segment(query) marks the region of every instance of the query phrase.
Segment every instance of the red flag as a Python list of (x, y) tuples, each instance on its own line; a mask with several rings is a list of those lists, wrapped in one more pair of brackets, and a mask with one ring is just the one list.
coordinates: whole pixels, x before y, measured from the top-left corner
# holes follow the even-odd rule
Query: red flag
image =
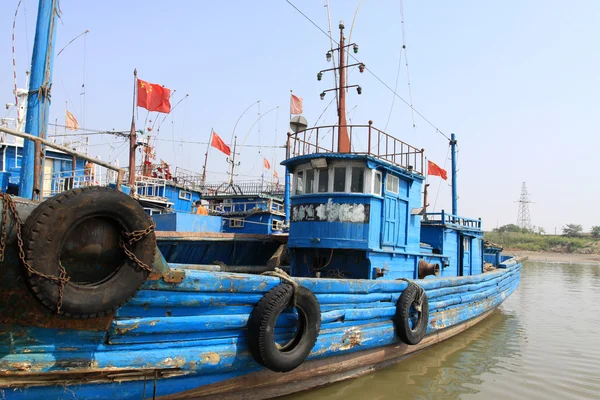
[(278, 180), (279, 180), (279, 177), (277, 171), (274, 171), (274, 178)]
[(266, 158), (264, 158), (264, 168), (269, 169), (271, 168), (270, 164)]
[(217, 133), (213, 131), (211, 141), (211, 146), (216, 148), (222, 152), (229, 156), (231, 153), (230, 147), (225, 144), (223, 140), (219, 137)]
[(302, 114), (303, 110), (303, 99), (293, 94), (291, 94), (290, 113), (291, 114)]
[(447, 180), (447, 171), (441, 168), (436, 164), (431, 161), (428, 160), (428, 175), (431, 175), (440, 176), (442, 179)]
[(152, 84), (142, 80), (138, 79), (138, 96), (137, 105), (146, 109), (149, 111), (155, 111), (165, 113), (169, 113), (171, 109), (170, 100), (170, 89), (164, 87), (157, 84)]

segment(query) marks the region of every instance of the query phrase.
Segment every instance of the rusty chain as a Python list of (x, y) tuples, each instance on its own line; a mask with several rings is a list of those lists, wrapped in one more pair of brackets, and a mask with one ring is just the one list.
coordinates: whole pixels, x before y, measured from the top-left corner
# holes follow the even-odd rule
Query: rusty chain
[[(47, 275), (36, 270), (26, 261), (24, 247), (24, 243), (22, 237), (22, 229), (23, 223), (19, 216), (12, 198), (9, 194), (4, 193), (0, 193), (0, 200), (3, 200), (3, 206), (1, 223), (2, 225), (0, 235), (0, 261), (4, 261), (7, 235), (7, 227), (9, 220), (9, 210), (13, 216), (17, 233), (17, 241), (19, 252), (19, 258), (29, 274), (38, 276), (44, 279), (57, 283), (59, 287), (59, 292), (57, 302), (57, 314), (61, 313), (65, 285), (70, 279), (59, 258), (58, 262), (59, 276)], [(142, 269), (152, 273), (153, 269), (142, 261), (130, 250), (130, 246), (139, 241), (155, 230), (156, 225), (153, 221), (146, 229), (129, 232), (122, 232), (119, 242), (120, 246), (131, 260)]]
[(130, 246), (139, 241), (154, 231), (155, 231), (156, 225), (153, 221), (146, 229), (131, 232), (127, 232), (123, 231), (121, 236), (119, 240), (119, 244), (125, 253), (130, 259), (132, 261), (142, 269), (150, 273), (155, 272), (152, 268), (143, 262), (131, 251)]
[(2, 226), (0, 249), (0, 253), (1, 257), (0, 261), (4, 261), (4, 252), (6, 244), (6, 227), (8, 224), (8, 211), (10, 210), (14, 218), (17, 235), (17, 241), (19, 252), (19, 258), (29, 274), (38, 276), (47, 280), (57, 283), (59, 286), (59, 293), (57, 301), (57, 314), (60, 314), (61, 310), (65, 285), (70, 279), (67, 275), (66, 271), (59, 259), (58, 264), (60, 275), (59, 277), (44, 274), (36, 270), (26, 261), (23, 241), (22, 236), (22, 229), (23, 223), (19, 216), (12, 198), (9, 194), (4, 193), (0, 193), (0, 197), (3, 201)]

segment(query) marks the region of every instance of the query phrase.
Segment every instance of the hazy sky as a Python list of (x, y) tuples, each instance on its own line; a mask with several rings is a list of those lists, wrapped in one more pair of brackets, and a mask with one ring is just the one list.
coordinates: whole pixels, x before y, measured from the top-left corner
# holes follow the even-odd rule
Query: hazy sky
[[(530, 206), (532, 223), (550, 233), (568, 223), (581, 223), (587, 232), (592, 225), (600, 225), (600, 210), (594, 204), (600, 193), (596, 170), (599, 149), (600, 35), (600, 1), (431, 1), (404, 0), (406, 41), (414, 106), (444, 133), (456, 132), (459, 142), (459, 215), (483, 218), (485, 229), (516, 222), (521, 183), (526, 182), (533, 202)], [(160, 126), (157, 156), (177, 166), (201, 172), (205, 145), (186, 142), (207, 142), (212, 127), (229, 143), (236, 120), (251, 103), (262, 100), (242, 117), (236, 129), (239, 142), (248, 145), (283, 145), (288, 128), (290, 88), (304, 99), (304, 114), (312, 126), (332, 98), (321, 101), (318, 93), (333, 86), (330, 74), (318, 83), (315, 73), (331, 66), (324, 59), (330, 40), (284, 0), (258, 1), (197, 1), (121, 0), (87, 1), (61, 0), (62, 19), (58, 27), (57, 50), (88, 28), (90, 33), (74, 42), (55, 60), (51, 120), (64, 125), (65, 101), (85, 128), (127, 130), (131, 122), (133, 69), (137, 68), (140, 78), (176, 90), (172, 104), (189, 95)], [(395, 87), (402, 40), (400, 1), (364, 0), (358, 12), (351, 39), (361, 46), (357, 57), (387, 85)], [(387, 131), (414, 146), (425, 149), (428, 158), (449, 169), (447, 140), (418, 116), (413, 130), (410, 109), (396, 98)], [(353, 71), (349, 83), (363, 86), (362, 97), (351, 91), (347, 99), (352, 122), (363, 125), (371, 118), (377, 128), (386, 127), (394, 95), (371, 74)], [(11, 28), (17, 0), (2, 0), (0, 19), (0, 99), (4, 103), (12, 101)], [(24, 0), (16, 24), (16, 54), (18, 81), (22, 87), (34, 37), (37, 0)], [(242, 147), (239, 181), (261, 175), (263, 156), (281, 161), (284, 149)], [(116, 157), (126, 165), (125, 139), (91, 135), (91, 152), (100, 154), (103, 160)], [(333, 28), (343, 19), (348, 33), (359, 1), (330, 0)], [(291, 1), (325, 31), (328, 24), (325, 1)], [(450, 208), (450, 188), (437, 177), (431, 177), (431, 201), (437, 210)], [(224, 155), (212, 150), (208, 168), (210, 181), (224, 180), (227, 167)], [(408, 100), (406, 71), (403, 58), (396, 93)], [(336, 122), (335, 102), (323, 115), (322, 125)], [(139, 109), (138, 128), (144, 125), (147, 111)], [(85, 81), (85, 96), (79, 95)]]

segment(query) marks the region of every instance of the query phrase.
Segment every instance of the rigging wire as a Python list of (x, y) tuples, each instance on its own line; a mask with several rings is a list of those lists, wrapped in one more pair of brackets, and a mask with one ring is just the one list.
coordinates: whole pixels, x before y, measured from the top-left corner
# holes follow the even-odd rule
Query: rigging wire
[[(434, 203), (433, 211), (434, 213), (437, 205), (437, 202), (441, 186), (442, 186), (442, 184), (441, 179), (436, 193), (435, 203), (434, 201)], [(449, 158), (448, 159), (448, 155), (450, 151), (450, 146), (449, 144), (447, 151), (444, 164), (443, 169), (446, 169), (447, 162)]]
[(18, 12), (22, 2), (22, 0), (19, 0), (15, 12), (13, 21), (12, 34), (12, 54), (13, 72), (14, 84), (15, 106), (19, 105), (18, 104), (17, 87), (17, 81), (15, 48), (15, 34)]
[[(335, 53), (333, 50), (334, 48), (334, 42), (332, 38), (332, 31), (331, 18), (330, 11), (329, 0), (326, 0), (326, 4), (325, 6), (327, 9), (328, 25), (329, 29), (330, 47), (330, 52), (331, 50), (333, 68), (336, 68)], [(337, 75), (334, 71), (333, 75), (334, 79), (334, 87), (338, 87)], [(338, 98), (337, 94), (336, 93), (335, 99), (338, 110), (339, 109)]]
[[(355, 23), (358, 13), (359, 10), (363, 0), (360, 0), (354, 14), (351, 26), (348, 39), (348, 43), (351, 43), (352, 34)], [(347, 51), (347, 56), (346, 65), (349, 65), (350, 53), (351, 52)], [(346, 69), (346, 82), (348, 82), (349, 72), (348, 74), (348, 69)]]
[[(394, 90), (398, 90), (397, 89), (401, 67), (402, 53), (402, 49), (399, 54), (398, 66)], [(389, 114), (388, 113), (388, 118), (385, 125), (384, 130), (385, 131), (387, 131), (388, 125), (390, 121), (391, 117), (394, 107), (396, 96), (392, 96), (392, 101)], [(414, 127), (414, 122), (413, 125)]]
[(402, 48), (404, 52), (404, 57), (406, 69), (407, 77), (407, 82), (409, 98), (413, 125), (413, 128), (416, 132), (416, 126), (415, 122), (413, 102), (410, 76), (408, 62), (406, 46), (405, 20), (404, 15), (403, 0), (400, 0), (401, 21), (402, 43)]
[[(375, 74), (372, 70), (365, 66), (365, 70), (369, 72), (372, 76), (389, 90), (399, 99), (404, 103), (429, 125), (436, 130), (437, 134), (438, 133), (448, 140), (451, 140), (445, 133), (432, 122), (416, 109), (406, 100), (395, 91), (391, 87)], [(284, 0), (291, 6), (313, 25), (325, 35), (327, 36), (337, 44), (337, 42), (325, 31), (289, 0)], [(350, 55), (355, 61), (360, 62), (355, 56), (349, 53)]]

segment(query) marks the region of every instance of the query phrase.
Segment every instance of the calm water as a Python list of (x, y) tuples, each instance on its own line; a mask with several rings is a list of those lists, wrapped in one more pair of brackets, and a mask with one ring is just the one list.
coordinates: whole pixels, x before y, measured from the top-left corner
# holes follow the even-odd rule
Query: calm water
[(439, 344), (398, 364), (361, 377), (307, 392), (286, 397), (285, 400), (318, 399), (456, 399), (500, 399), (513, 398), (536, 399), (600, 399), (600, 265), (526, 263), (522, 271), (520, 286), (499, 309), (482, 322), (453, 338)]

